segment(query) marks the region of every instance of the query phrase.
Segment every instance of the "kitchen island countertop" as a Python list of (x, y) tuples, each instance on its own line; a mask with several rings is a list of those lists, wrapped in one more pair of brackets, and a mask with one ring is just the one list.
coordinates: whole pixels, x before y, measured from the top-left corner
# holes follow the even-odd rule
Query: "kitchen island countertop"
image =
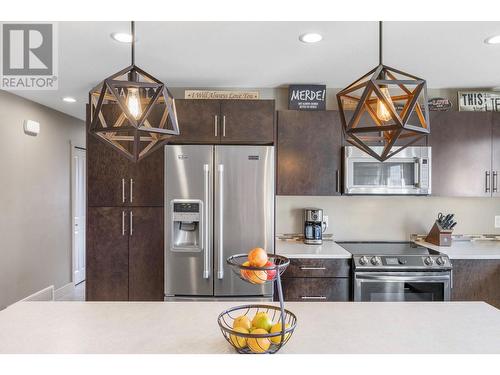
[(291, 258), (318, 258), (341, 259), (350, 259), (353, 255), (334, 241), (323, 241), (322, 245), (311, 245), (305, 244), (301, 241), (285, 240), (276, 239), (276, 254)]
[[(223, 337), (216, 322), (219, 313), (227, 308), (244, 303), (230, 302), (19, 302), (0, 312), (0, 353), (215, 353), (235, 353)], [(482, 302), (385, 302), (381, 303), (371, 302), (359, 303), (333, 302), (313, 303), (289, 302), (285, 307), (296, 314), (298, 322), (294, 335), (280, 353), (431, 353), (500, 353), (500, 310)]]

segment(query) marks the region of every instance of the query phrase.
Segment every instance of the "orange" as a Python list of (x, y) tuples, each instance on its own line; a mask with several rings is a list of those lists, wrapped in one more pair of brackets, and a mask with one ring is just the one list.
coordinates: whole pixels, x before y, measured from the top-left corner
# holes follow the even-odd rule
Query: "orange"
[[(268, 350), (270, 346), (271, 342), (270, 342), (269, 338), (248, 338), (247, 340), (247, 344), (251, 351), (255, 353), (262, 353)], [(269, 333), (265, 330), (259, 328), (252, 331), (251, 334), (265, 334)]]
[(250, 263), (251, 266), (257, 267), (261, 267), (265, 266), (268, 260), (267, 252), (263, 249), (258, 247), (251, 250), (248, 255), (248, 259)]

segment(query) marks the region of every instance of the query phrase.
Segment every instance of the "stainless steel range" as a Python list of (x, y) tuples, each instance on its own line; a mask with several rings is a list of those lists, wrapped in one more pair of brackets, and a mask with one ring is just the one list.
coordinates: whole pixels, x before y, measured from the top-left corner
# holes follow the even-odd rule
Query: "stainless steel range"
[(449, 301), (452, 285), (452, 265), (447, 255), (424, 247), (411, 242), (344, 242), (339, 244), (353, 254), (353, 279), (354, 301)]

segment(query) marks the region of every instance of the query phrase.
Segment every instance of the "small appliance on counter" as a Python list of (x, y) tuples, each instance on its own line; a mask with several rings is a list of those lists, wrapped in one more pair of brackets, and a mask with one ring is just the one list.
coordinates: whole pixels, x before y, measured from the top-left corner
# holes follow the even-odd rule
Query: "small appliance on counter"
[(439, 246), (451, 246), (452, 240), (452, 235), (453, 229), (457, 223), (454, 219), (455, 214), (449, 214), (445, 215), (439, 212), (437, 219), (434, 224), (429, 233), (425, 239), (426, 242)]
[(314, 245), (321, 245), (322, 243), (323, 234), (327, 228), (327, 223), (323, 219), (323, 210), (318, 208), (305, 208), (304, 211), (304, 243)]

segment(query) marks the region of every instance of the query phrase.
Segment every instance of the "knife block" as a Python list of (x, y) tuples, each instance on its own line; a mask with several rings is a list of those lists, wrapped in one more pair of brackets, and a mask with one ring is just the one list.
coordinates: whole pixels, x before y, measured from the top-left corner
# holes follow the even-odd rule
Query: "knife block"
[(425, 239), (426, 242), (439, 246), (451, 246), (452, 240), (452, 234), (453, 230), (443, 229), (437, 221), (436, 221)]

